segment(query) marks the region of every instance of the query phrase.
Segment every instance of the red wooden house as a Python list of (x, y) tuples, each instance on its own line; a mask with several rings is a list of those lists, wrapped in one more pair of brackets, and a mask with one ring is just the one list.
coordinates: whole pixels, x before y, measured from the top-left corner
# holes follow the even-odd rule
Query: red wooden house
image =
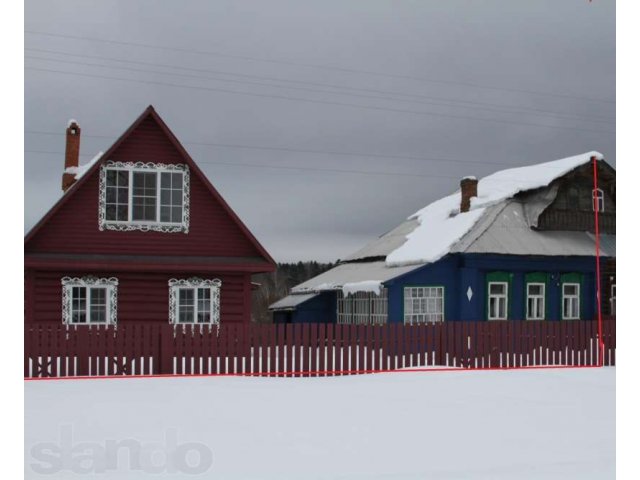
[(183, 324), (249, 323), (251, 314), (251, 274), (274, 271), (274, 261), (211, 184), (153, 108), (149, 106), (142, 114), (106, 152), (87, 166), (78, 166), (80, 129), (74, 121), (69, 123), (62, 188), (66, 192), (25, 237), (25, 322), (76, 325), (134, 322), (155, 322)]

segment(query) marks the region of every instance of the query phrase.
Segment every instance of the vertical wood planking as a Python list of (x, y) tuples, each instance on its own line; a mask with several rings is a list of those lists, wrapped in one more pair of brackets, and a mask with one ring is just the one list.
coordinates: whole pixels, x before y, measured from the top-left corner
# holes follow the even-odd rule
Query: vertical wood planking
[(309, 324), (310, 334), (310, 370), (312, 376), (317, 376), (318, 366), (317, 356), (318, 356), (318, 324)]
[(326, 357), (327, 371), (333, 372), (335, 367), (334, 366), (334, 338), (334, 324), (327, 324), (325, 329), (326, 341), (325, 339), (326, 351)]
[(295, 348), (294, 355), (295, 377), (300, 377), (303, 370), (302, 363), (301, 355), (302, 347), (302, 335), (301, 328), (304, 326), (301, 324), (293, 324), (293, 344)]
[(291, 351), (290, 345), (293, 328), (286, 328), (289, 326), (294, 327), (291, 324), (287, 325), (281, 323), (272, 325), (276, 330), (276, 334), (278, 349), (278, 366), (277, 370), (279, 378), (287, 371), (291, 371), (294, 369), (291, 365), (293, 358)]
[(325, 350), (326, 342), (326, 327), (324, 323), (318, 324), (318, 352), (319, 350), (318, 359), (318, 369), (320, 377), (326, 375), (326, 348)]
[(347, 369), (344, 364), (345, 349), (344, 348), (344, 325), (339, 324), (335, 324), (333, 329), (335, 341), (336, 354), (335, 361), (335, 368), (338, 373), (336, 375), (343, 375), (343, 372)]
[(310, 332), (311, 324), (301, 324), (302, 330), (302, 344), (303, 352), (302, 369), (305, 373), (304, 376), (307, 377), (309, 376), (310, 366)]

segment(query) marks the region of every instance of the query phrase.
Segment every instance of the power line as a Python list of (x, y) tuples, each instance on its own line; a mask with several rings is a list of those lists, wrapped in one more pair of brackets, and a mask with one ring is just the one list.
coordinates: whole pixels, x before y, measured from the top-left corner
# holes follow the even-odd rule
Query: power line
[[(394, 176), (409, 177), (432, 178), (460, 179), (458, 176), (431, 174), (406, 173), (398, 172), (379, 172), (351, 169), (322, 168), (316, 167), (291, 166), (279, 165), (269, 165), (241, 162), (226, 162), (199, 160), (197, 164), (208, 164), (245, 167), (257, 168), (278, 169), (322, 172), (355, 174), (381, 176)], [(43, 154), (62, 155), (62, 152), (25, 150), (25, 153), (34, 153)]]
[(148, 44), (96, 38), (30, 30), (25, 30), (25, 33), (45, 36), (98, 42), (128, 46), (132, 46), (200, 55), (215, 56), (270, 63), (293, 66), (367, 75), (372, 75), (390, 78), (406, 79), (437, 84), (456, 85), (495, 91), (504, 91), (578, 100), (614, 104), (615, 101), (586, 97), (529, 90), (504, 87), (499, 87), (449, 80), (432, 79), (408, 75), (387, 73), (333, 66), (289, 61), (276, 59), (269, 59), (211, 51), (203, 51), (176, 47), (152, 45)]
[[(24, 150), (25, 153), (46, 154), (64, 155), (64, 153), (62, 152), (49, 151), (35, 150)], [(80, 157), (93, 157), (96, 155), (88, 154), (79, 154)]]
[[(615, 120), (606, 119), (598, 117), (587, 117), (527, 107), (481, 102), (453, 100), (439, 97), (382, 90), (305, 81), (266, 76), (252, 75), (234, 72), (180, 66), (168, 64), (128, 60), (117, 58), (73, 53), (34, 48), (26, 48), (24, 50), (50, 54), (110, 61), (122, 63), (175, 69), (179, 70), (247, 78), (316, 86), (359, 92), (368, 92), (377, 94), (397, 96), (395, 98), (353, 94), (323, 90), (250, 82), (206, 76), (202, 77), (168, 72), (162, 72), (137, 69), (128, 69), (123, 67), (108, 65), (30, 56), (24, 56), (32, 59), (119, 69), (200, 78), (207, 78), (219, 81), (237, 83), (244, 83), (279, 88), (294, 89), (333, 94), (358, 96), (368, 98), (373, 98), (451, 107), (486, 110), (501, 113), (523, 113), (569, 119), (613, 124)], [(418, 102), (409, 99), (417, 99), (415, 98), (428, 100)], [(408, 98), (396, 98), (399, 96)]]
[[(203, 146), (220, 148), (243, 149), (265, 151), (281, 151), (291, 153), (295, 153), (318, 154), (332, 156), (346, 156), (368, 158), (395, 159), (415, 160), (420, 161), (464, 164), (473, 165), (493, 165), (514, 167), (511, 163), (491, 161), (484, 160), (480, 161), (466, 160), (453, 158), (416, 156), (353, 152), (309, 149), (304, 149), (288, 147), (263, 146), (255, 145), (203, 142), (193, 141), (181, 141), (182, 145)], [(25, 130), (26, 134), (34, 134), (56, 136), (64, 136), (66, 133)], [(83, 133), (83, 137), (102, 138), (115, 139), (117, 135), (92, 135)]]
[(408, 110), (393, 108), (332, 101), (316, 100), (306, 98), (250, 92), (245, 92), (220, 88), (178, 84), (147, 80), (131, 79), (109, 76), (57, 70), (33, 67), (25, 67), (25, 70), (29, 70), (54, 73), (66, 75), (106, 79), (126, 82), (182, 88), (193, 90), (211, 91), (232, 94), (301, 102), (348, 107), (380, 111), (386, 111), (396, 113), (405, 113), (417, 115), (438, 117), (462, 120), (481, 121), (511, 125), (519, 125), (543, 128), (564, 129), (589, 132), (592, 133), (616, 133), (612, 131), (588, 129), (575, 127), (556, 125), (549, 125), (488, 118), (471, 117), (465, 116), (412, 110)]

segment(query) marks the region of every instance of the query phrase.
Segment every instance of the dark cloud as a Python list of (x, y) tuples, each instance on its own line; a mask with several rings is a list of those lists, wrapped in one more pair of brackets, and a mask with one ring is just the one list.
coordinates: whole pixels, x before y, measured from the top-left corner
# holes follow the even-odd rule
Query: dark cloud
[[(239, 215), (278, 260), (318, 259), (331, 260), (344, 256), (390, 228), (417, 209), (456, 188), (459, 178), (469, 174), (484, 175), (499, 169), (559, 158), (596, 149), (615, 165), (615, 35), (615, 2), (558, 1), (514, 2), (505, 0), (428, 2), (418, 1), (212, 1), (168, 2), (146, 1), (64, 1), (28, 1), (25, 6), (26, 30), (86, 37), (82, 40), (26, 33), (27, 58), (27, 67), (191, 86), (186, 88), (32, 70), (25, 70), (25, 225), (29, 229), (59, 196), (59, 178), (63, 162), (64, 136), (28, 133), (34, 131), (63, 133), (68, 118), (76, 118), (83, 128), (82, 152), (84, 161), (108, 146), (148, 104), (153, 104)], [(350, 87), (339, 95), (238, 82), (278, 83), (268, 80), (51, 54), (29, 48), (125, 60)], [(415, 158), (388, 158), (205, 146), (193, 143), (215, 143), (340, 152), (355, 152)], [(257, 168), (239, 164), (410, 174), (384, 176), (328, 171)], [(88, 37), (185, 49), (180, 51), (92, 41)], [(320, 103), (226, 93), (201, 88), (310, 99)], [(392, 100), (361, 96), (385, 96), (370, 90), (399, 92)], [(118, 67), (179, 73), (183, 76), (115, 69)], [(321, 90), (329, 87), (289, 83), (295, 87)], [(359, 108), (320, 102), (346, 103), (378, 108)], [(478, 163), (436, 162), (437, 157)], [(224, 55), (198, 54), (194, 51), (218, 52)], [(108, 69), (86, 63), (108, 64)], [(316, 69), (307, 65), (335, 66)], [(376, 75), (346, 70), (383, 73)], [(393, 110), (426, 112), (418, 114)]]

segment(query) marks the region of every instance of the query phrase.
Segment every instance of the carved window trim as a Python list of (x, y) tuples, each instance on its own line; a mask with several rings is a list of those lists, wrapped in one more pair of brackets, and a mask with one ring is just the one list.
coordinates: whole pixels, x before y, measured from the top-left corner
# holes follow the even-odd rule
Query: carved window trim
[[(117, 293), (118, 279), (114, 277), (104, 278), (99, 278), (91, 276), (85, 277), (64, 277), (61, 279), (62, 289), (62, 320), (64, 325), (84, 325), (88, 326), (95, 325), (117, 325)], [(106, 322), (94, 322), (78, 323), (72, 321), (73, 307), (72, 309), (73, 293), (73, 287), (87, 288), (96, 287), (106, 288), (107, 292), (106, 299), (107, 303), (106, 308)], [(88, 294), (86, 297), (87, 310), (89, 307)]]
[[(186, 234), (189, 230), (190, 214), (190, 172), (188, 166), (184, 164), (172, 164), (133, 162), (123, 162), (107, 161), (100, 167), (99, 186), (99, 209), (98, 218), (100, 231), (108, 230), (125, 231), (153, 231), (169, 233), (182, 232)], [(117, 170), (138, 171), (173, 172), (181, 172), (183, 176), (183, 188), (182, 219), (180, 223), (139, 221), (115, 221), (106, 219), (106, 174), (109, 169)], [(128, 189), (133, 188), (130, 181)]]
[[(168, 283), (169, 287), (169, 323), (175, 325), (220, 325), (220, 290), (222, 283), (220, 279), (204, 279), (193, 277), (188, 279), (170, 279)], [(179, 296), (180, 289), (191, 289), (195, 291), (195, 298), (197, 304), (197, 289), (207, 288), (210, 289), (210, 321), (205, 323), (197, 322), (197, 306), (194, 312), (194, 322), (179, 322), (179, 316), (180, 303)]]

